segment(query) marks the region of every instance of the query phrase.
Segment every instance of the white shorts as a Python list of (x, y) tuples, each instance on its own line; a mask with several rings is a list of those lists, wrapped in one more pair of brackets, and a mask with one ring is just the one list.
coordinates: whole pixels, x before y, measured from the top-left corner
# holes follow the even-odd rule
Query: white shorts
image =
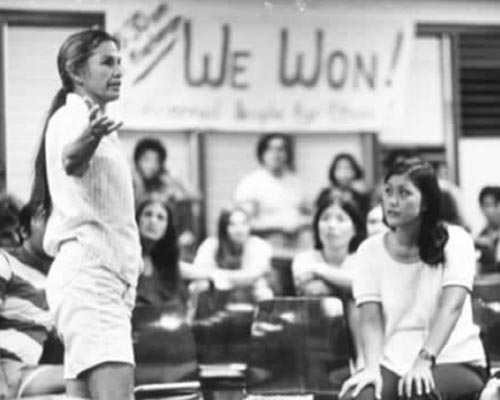
[(132, 341), (131, 316), (135, 300), (135, 286), (121, 280), (115, 272), (99, 263), (99, 257), (81, 246), (77, 241), (70, 241), (62, 246), (51, 267), (47, 283), (47, 297), (50, 309), (54, 316), (56, 328), (65, 346), (64, 363), (64, 379), (75, 379), (83, 372), (104, 362), (120, 362), (134, 365), (134, 359)]

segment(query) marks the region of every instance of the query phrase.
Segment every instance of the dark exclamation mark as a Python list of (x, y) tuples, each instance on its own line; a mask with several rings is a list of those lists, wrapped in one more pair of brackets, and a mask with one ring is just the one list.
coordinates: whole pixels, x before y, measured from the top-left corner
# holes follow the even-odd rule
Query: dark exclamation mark
[(396, 67), (399, 60), (400, 55), (403, 42), (403, 34), (400, 30), (397, 34), (396, 39), (395, 45), (393, 50), (392, 57), (389, 69), (387, 74), (386, 81), (386, 86), (391, 86), (393, 82), (393, 78)]

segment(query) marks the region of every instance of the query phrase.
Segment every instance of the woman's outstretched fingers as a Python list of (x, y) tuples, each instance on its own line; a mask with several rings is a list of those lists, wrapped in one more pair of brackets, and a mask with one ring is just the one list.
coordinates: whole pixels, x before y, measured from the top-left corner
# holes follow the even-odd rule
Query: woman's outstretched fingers
[(357, 383), (357, 385), (352, 392), (352, 398), (353, 398), (357, 397), (364, 388), (368, 386), (371, 382), (368, 380), (363, 376)]
[(94, 120), (97, 116), (99, 112), (100, 109), (98, 105), (94, 105), (90, 108), (89, 115), (89, 119), (90, 121)]
[(117, 121), (119, 122), (114, 122), (114, 124), (109, 128), (110, 132), (117, 130), (123, 126), (123, 121)]
[(382, 398), (382, 381), (381, 379), (377, 379), (374, 384), (375, 397), (376, 399), (381, 400)]
[(427, 378), (425, 379), (424, 380), (424, 385), (426, 393), (427, 394), (431, 393), (434, 390), (435, 386), (434, 379), (431, 372)]
[(415, 389), (417, 395), (420, 396), (422, 395), (422, 388), (425, 381), (426, 380), (422, 377), (418, 377), (414, 379)]
[(403, 377), (399, 379), (398, 384), (398, 397), (403, 397), (404, 389), (404, 375)]

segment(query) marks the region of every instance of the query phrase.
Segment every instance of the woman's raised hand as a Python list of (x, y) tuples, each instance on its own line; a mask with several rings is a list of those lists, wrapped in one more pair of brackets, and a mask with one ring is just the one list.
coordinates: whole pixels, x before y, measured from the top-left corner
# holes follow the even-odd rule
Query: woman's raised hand
[(98, 105), (93, 105), (89, 113), (89, 131), (92, 136), (96, 138), (100, 139), (104, 136), (108, 135), (112, 132), (118, 129), (124, 124), (121, 120), (117, 122), (112, 119), (106, 115), (102, 113), (100, 113), (100, 109)]

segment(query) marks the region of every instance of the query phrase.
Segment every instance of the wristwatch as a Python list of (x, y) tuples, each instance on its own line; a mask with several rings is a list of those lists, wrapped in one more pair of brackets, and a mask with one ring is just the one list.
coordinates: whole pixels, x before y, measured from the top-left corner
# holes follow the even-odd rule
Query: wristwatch
[(423, 360), (428, 361), (431, 363), (431, 367), (434, 367), (436, 364), (436, 356), (426, 349), (424, 348), (423, 348), (419, 351), (418, 356), (419, 358)]

